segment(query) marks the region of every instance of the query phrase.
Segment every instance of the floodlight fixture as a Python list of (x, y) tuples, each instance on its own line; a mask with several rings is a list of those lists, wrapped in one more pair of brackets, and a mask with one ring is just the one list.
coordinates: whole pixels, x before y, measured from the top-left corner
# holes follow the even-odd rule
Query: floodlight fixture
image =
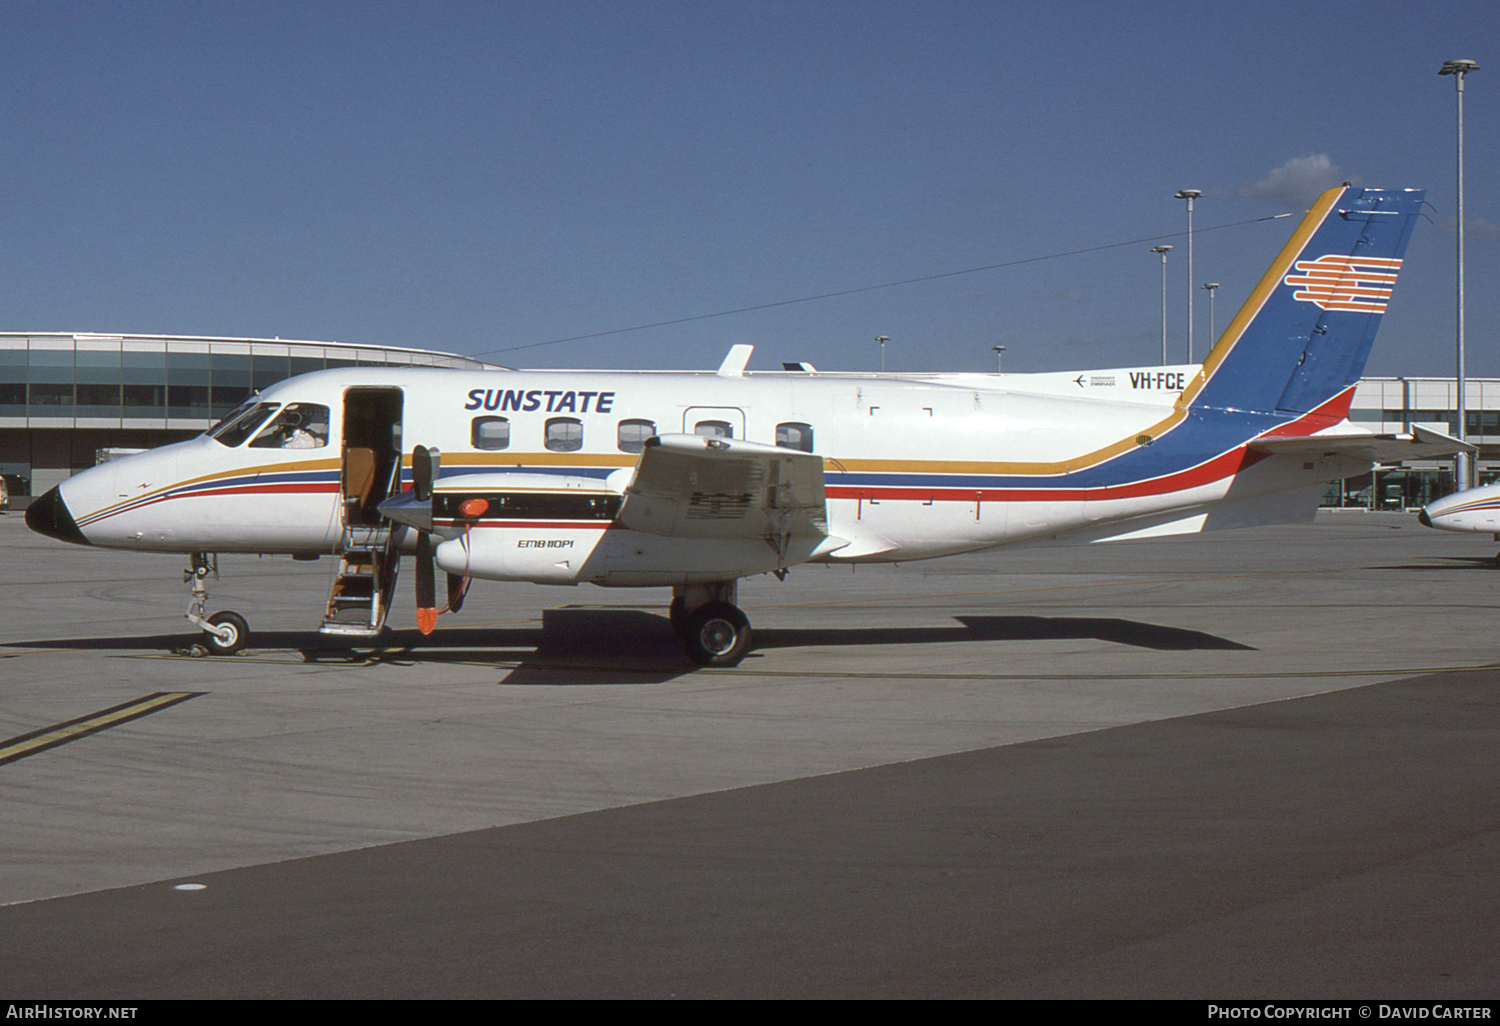
[(1187, 241), (1188, 247), (1187, 280), (1187, 363), (1193, 363), (1193, 351), (1194, 327), (1192, 282), (1194, 277), (1193, 268), (1193, 220), (1194, 200), (1202, 195), (1201, 190), (1191, 189), (1179, 189), (1173, 197), (1185, 200), (1187, 205)]

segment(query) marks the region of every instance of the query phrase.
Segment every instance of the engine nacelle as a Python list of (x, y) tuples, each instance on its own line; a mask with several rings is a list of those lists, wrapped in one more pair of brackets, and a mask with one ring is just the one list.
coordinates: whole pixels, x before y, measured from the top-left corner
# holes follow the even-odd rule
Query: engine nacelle
[(451, 475), (439, 479), (429, 505), (405, 498), (382, 505), (382, 512), (395, 521), (430, 530), (444, 540), (434, 550), (437, 566), (448, 573), (479, 578), (561, 584), (591, 583), (608, 586), (672, 586), (719, 581), (776, 570), (807, 560), (825, 540), (821, 465), (815, 456), (774, 447), (690, 436), (651, 439), (637, 469), (623, 468), (605, 480), (525, 471)]
[[(762, 539), (689, 539), (665, 537), (616, 527), (585, 527), (532, 524), (528, 525), (475, 525), (462, 535), (437, 545), (435, 556), (438, 567), (446, 572), (479, 578), (555, 584), (591, 583), (606, 586), (667, 586), (716, 581), (767, 572), (786, 565), (773, 546)], [(792, 555), (795, 562), (806, 558), (805, 552)]]
[(586, 561), (605, 534), (604, 528), (548, 527), (537, 525), (495, 526), (474, 525), (458, 537), (439, 544), (434, 552), (437, 566), (447, 573), (496, 580), (520, 580), (551, 584), (577, 584)]
[(430, 527), (443, 541), (435, 547), (436, 566), (448, 573), (486, 579), (558, 584), (591, 583), (608, 586), (668, 586), (716, 581), (772, 571), (807, 559), (822, 536), (777, 537), (764, 514), (752, 513), (765, 522), (765, 536), (685, 538), (624, 527), (618, 516), (625, 498), (602, 480), (531, 473), (460, 475), (443, 479), (431, 498)]

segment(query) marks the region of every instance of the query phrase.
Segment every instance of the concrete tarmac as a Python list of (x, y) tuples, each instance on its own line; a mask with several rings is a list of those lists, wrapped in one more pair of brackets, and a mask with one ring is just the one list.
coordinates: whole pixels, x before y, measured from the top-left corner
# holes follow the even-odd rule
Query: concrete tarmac
[[(405, 599), (381, 648), (337, 649), (315, 635), (330, 566), (225, 556), (210, 607), (238, 609), (257, 632), (247, 653), (228, 659), (192, 658), (180, 559), (68, 547), (25, 532), (18, 515), (0, 516), (0, 561), (12, 585), (0, 634), (0, 937), (0, 993), (31, 998), (684, 996), (1475, 998), (1496, 996), (1497, 795), (1494, 543), (1422, 529), (1411, 516), (1325, 513), (1313, 524), (1083, 548), (1007, 551), (892, 567), (807, 568), (741, 585), (759, 647), (738, 669), (704, 672), (685, 661), (664, 618), (666, 593), (476, 584), (465, 610), (424, 640)], [(131, 706), (157, 693), (183, 697), (172, 705)], [(118, 721), (98, 714), (123, 706), (143, 714)]]

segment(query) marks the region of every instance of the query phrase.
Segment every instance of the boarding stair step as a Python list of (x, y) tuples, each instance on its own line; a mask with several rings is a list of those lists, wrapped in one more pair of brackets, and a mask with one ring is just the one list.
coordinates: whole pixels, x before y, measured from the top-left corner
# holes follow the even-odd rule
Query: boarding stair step
[(354, 526), (345, 529), (339, 565), (331, 586), (327, 610), (319, 633), (342, 636), (373, 637), (382, 631), (387, 614), (398, 568), (399, 553), (386, 527), (370, 528)]

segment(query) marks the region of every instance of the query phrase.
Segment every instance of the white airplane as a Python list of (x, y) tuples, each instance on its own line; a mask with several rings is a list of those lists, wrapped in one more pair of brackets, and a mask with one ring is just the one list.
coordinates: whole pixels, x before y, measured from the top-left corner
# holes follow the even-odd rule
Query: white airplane
[(363, 637), (382, 630), (401, 553), (416, 553), (418, 626), (430, 632), (437, 614), (434, 565), (448, 575), (448, 610), (457, 611), (470, 579), (673, 588), (669, 618), (700, 665), (734, 665), (751, 644), (749, 621), (734, 604), (738, 579), (813, 562), (909, 561), (1012, 544), (1130, 539), (1312, 518), (1324, 482), (1366, 471), (1377, 461), (1452, 454), (1463, 444), (1431, 430), (1377, 437), (1347, 422), (1347, 411), (1425, 194), (1345, 186), (1320, 197), (1201, 366), (1019, 375), (890, 375), (822, 373), (800, 363), (780, 372), (748, 372), (749, 346), (735, 346), (715, 373), (675, 373), (358, 368), (315, 372), (270, 386), (197, 438), (110, 462), (71, 477), (29, 507), (28, 526), (56, 538), (87, 545), (191, 554), (193, 591), (187, 614), (213, 652), (230, 653), (245, 645), (249, 627), (231, 611), (205, 616), (207, 579), (221, 553), (335, 554), (341, 561), (321, 631)]
[[(1429, 504), (1418, 513), (1419, 522), (1426, 526), (1449, 531), (1487, 533), (1492, 535), (1495, 540), (1500, 541), (1500, 484), (1492, 484), (1456, 492)], [(1500, 564), (1500, 554), (1495, 558)]]

